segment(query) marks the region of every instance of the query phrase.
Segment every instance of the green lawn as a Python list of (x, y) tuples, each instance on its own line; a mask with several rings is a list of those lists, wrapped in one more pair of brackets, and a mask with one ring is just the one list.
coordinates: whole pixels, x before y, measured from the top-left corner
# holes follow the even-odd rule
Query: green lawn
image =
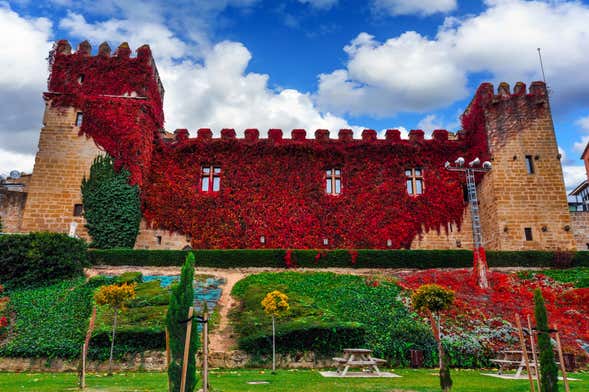
[[(440, 391), (436, 370), (418, 370), (402, 369), (395, 372), (402, 378), (376, 379), (350, 379), (324, 378), (317, 371), (301, 370), (283, 370), (272, 376), (269, 371), (255, 370), (222, 370), (213, 371), (210, 376), (211, 391), (253, 391), (288, 391), (308, 391), (319, 392), (344, 391), (348, 392), (361, 391)], [(72, 373), (0, 373), (0, 390), (4, 392), (21, 391), (41, 392), (58, 391), (77, 391), (77, 375)], [(140, 373), (123, 373), (110, 377), (92, 374), (87, 377), (87, 391), (95, 392), (100, 391), (166, 391), (167, 378), (165, 373)], [(494, 391), (529, 391), (528, 380), (503, 380), (480, 375), (480, 371), (470, 370), (457, 370), (452, 372), (454, 384), (453, 392)], [(582, 381), (571, 381), (571, 391), (589, 391), (589, 373), (577, 373), (572, 376)], [(265, 381), (269, 384), (247, 385), (249, 381)], [(561, 390), (565, 389), (561, 384)]]

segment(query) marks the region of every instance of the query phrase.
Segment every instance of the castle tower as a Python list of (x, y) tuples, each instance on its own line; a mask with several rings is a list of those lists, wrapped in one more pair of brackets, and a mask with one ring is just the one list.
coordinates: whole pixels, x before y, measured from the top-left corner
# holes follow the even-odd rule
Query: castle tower
[(137, 50), (137, 57), (130, 57), (131, 51), (126, 43), (121, 44), (112, 57), (107, 43), (100, 45), (98, 55), (92, 57), (90, 44), (86, 41), (82, 42), (75, 53), (71, 53), (71, 45), (66, 41), (58, 41), (50, 55), (51, 72), (48, 83), (48, 91), (44, 95), (46, 105), (32, 177), (28, 187), (28, 194), (21, 226), (21, 232), (38, 231), (69, 232), (71, 222), (78, 223), (77, 234), (87, 239), (82, 210), (80, 188), (82, 178), (86, 175), (93, 160), (98, 154), (106, 152), (115, 157), (118, 165), (127, 167), (131, 172), (133, 182), (140, 184), (149, 167), (154, 138), (163, 123), (162, 105), (163, 89), (149, 47), (143, 46)]
[(483, 126), (486, 132), (493, 169), (487, 173), (479, 186), (481, 217), (485, 247), (489, 249), (514, 250), (539, 249), (554, 250), (571, 250), (575, 248), (562, 171), (549, 104), (548, 94), (545, 83), (533, 81), (528, 92), (522, 82), (516, 84), (512, 93), (507, 83), (501, 83), (495, 95), (492, 85), (487, 83), (480, 86), (464, 117), (470, 127)]

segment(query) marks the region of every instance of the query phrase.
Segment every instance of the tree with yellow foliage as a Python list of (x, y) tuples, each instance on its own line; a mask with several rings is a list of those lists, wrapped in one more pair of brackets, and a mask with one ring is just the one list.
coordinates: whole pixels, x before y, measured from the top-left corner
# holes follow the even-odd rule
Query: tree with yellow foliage
[(98, 305), (108, 305), (113, 311), (113, 325), (109, 363), (109, 375), (112, 375), (112, 364), (114, 348), (116, 325), (117, 327), (117, 317), (119, 310), (123, 310), (126, 301), (135, 297), (135, 283), (130, 284), (124, 283), (120, 285), (116, 284), (103, 286), (97, 291), (94, 297), (95, 300)]
[(272, 332), (273, 336), (272, 343), (273, 347), (272, 370), (275, 373), (275, 318), (280, 317), (287, 313), (289, 309), (288, 299), (287, 295), (277, 290), (268, 293), (265, 297), (261, 302), (261, 304), (266, 314), (271, 315), (272, 317)]

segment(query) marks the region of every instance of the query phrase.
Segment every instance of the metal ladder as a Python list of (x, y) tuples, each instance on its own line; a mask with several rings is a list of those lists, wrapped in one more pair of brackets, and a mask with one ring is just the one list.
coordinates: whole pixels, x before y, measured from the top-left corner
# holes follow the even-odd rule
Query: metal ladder
[(468, 197), (472, 219), (473, 241), (475, 250), (483, 246), (482, 232), (481, 228), (478, 202), (476, 188), (474, 171), (471, 169), (466, 170), (467, 187)]

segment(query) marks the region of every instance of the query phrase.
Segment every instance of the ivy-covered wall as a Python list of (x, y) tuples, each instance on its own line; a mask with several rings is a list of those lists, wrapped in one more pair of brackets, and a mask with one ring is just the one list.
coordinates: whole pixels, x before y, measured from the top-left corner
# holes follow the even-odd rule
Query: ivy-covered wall
[[(476, 99), (471, 106), (464, 132), (449, 141), (447, 131), (435, 131), (432, 140), (424, 140), (423, 131), (412, 131), (408, 140), (401, 140), (398, 130), (388, 130), (385, 139), (378, 139), (375, 130), (365, 130), (361, 141), (352, 139), (352, 130), (341, 130), (337, 139), (330, 139), (325, 130), (316, 131), (316, 139), (306, 139), (305, 130), (293, 130), (292, 139), (283, 139), (281, 130), (269, 130), (269, 139), (259, 139), (257, 129), (246, 130), (244, 139), (236, 139), (234, 129), (223, 130), (220, 139), (213, 139), (210, 129), (200, 129), (198, 138), (189, 139), (187, 130), (178, 130), (173, 140), (162, 138), (159, 131), (163, 125), (162, 90), (148, 46), (137, 49), (137, 57), (130, 57), (130, 49), (123, 43), (112, 57), (108, 46), (100, 45), (98, 56), (91, 56), (89, 44), (83, 42), (72, 55), (68, 42), (59, 41), (50, 56), (51, 72), (47, 97), (53, 107), (74, 107), (84, 114), (80, 133), (90, 137), (115, 160), (115, 169), (127, 168), (131, 174), (130, 183), (141, 185), (142, 215), (152, 227), (187, 234), (195, 248), (407, 248), (421, 232), (431, 230), (445, 230), (449, 223), (460, 225), (465, 206), (462, 191), (462, 176), (444, 170), (444, 162), (458, 157), (486, 159), (488, 147)], [(201, 171), (203, 166), (221, 168), (219, 192), (201, 192)], [(415, 196), (407, 193), (405, 170), (422, 169), (424, 185), (422, 194)], [(325, 174), (328, 169), (341, 169), (341, 194), (334, 196), (325, 193)]]

